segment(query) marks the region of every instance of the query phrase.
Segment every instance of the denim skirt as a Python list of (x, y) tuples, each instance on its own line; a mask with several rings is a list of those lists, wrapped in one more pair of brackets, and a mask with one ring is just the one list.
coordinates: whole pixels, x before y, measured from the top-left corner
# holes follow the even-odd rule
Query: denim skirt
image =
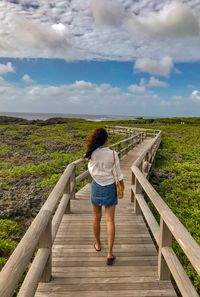
[(92, 179), (91, 188), (91, 203), (97, 206), (109, 206), (116, 205), (118, 204), (116, 188), (115, 183), (108, 185), (104, 186), (100, 185), (93, 180)]

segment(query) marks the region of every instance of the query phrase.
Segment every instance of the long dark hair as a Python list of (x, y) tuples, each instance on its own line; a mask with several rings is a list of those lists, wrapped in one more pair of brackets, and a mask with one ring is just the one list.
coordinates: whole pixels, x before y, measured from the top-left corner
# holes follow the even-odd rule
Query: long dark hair
[(99, 147), (103, 145), (106, 141), (108, 137), (108, 135), (107, 131), (103, 128), (96, 128), (93, 132), (89, 137), (88, 140), (86, 154), (85, 152), (84, 158), (86, 158), (90, 159), (93, 152)]

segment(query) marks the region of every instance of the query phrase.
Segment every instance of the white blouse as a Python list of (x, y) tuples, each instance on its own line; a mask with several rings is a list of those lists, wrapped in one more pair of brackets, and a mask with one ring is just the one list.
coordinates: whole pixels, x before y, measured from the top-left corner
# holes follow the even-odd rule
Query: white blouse
[(113, 150), (112, 150), (108, 147), (102, 147), (98, 148), (92, 153), (91, 158), (88, 163), (88, 169), (91, 176), (96, 182), (97, 183), (103, 186), (113, 184), (117, 178), (117, 176), (119, 180), (123, 180), (123, 174), (121, 173), (119, 157), (118, 158), (118, 154), (115, 150), (114, 152), (115, 156), (115, 164), (114, 161)]

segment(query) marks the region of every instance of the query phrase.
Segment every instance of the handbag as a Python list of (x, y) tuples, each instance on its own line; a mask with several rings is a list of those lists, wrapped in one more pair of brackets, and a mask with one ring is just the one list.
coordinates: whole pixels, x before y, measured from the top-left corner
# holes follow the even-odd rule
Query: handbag
[[(124, 189), (121, 184), (118, 177), (117, 172), (116, 162), (115, 157), (114, 150), (113, 152), (114, 162), (116, 170), (116, 171), (117, 180), (115, 180), (116, 187), (117, 197), (118, 199), (122, 199), (124, 196)], [(113, 174), (114, 176), (114, 173)]]

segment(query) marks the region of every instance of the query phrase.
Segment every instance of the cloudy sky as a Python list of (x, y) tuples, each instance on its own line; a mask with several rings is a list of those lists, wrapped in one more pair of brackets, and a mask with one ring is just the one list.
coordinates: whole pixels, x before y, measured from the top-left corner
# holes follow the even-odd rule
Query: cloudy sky
[(39, 112), (76, 113), (143, 116), (200, 116), (200, 0), (186, 0), (178, 1), (162, 0), (58, 0), (54, 1), (46, 0), (13, 0), (7, 1), (1, 0), (0, 5), (0, 112)]

